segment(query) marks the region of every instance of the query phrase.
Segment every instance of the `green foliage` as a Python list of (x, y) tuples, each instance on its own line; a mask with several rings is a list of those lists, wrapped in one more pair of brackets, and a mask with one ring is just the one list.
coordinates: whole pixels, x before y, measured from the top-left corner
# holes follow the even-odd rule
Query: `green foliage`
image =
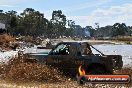
[(52, 16), (51, 22), (54, 29), (53, 28), (53, 33), (56, 35), (60, 36), (65, 35), (66, 31), (66, 26), (65, 28), (66, 24), (66, 17), (63, 13), (62, 15), (62, 11), (60, 10), (56, 11), (53, 11)]
[(0, 22), (5, 23), (6, 25), (7, 32), (11, 34), (12, 35), (16, 35), (14, 36), (20, 35), (37, 37), (35, 36), (42, 36), (52, 38), (58, 38), (59, 36), (63, 36), (80, 37), (78, 38), (83, 37), (89, 36), (89, 31), (91, 37), (109, 37), (121, 35), (120, 36), (128, 35), (132, 35), (132, 27), (130, 26), (127, 27), (125, 24), (126, 23), (116, 23), (112, 26), (108, 26), (102, 27), (99, 26), (99, 23), (95, 23), (96, 28), (92, 28), (92, 26), (88, 26), (84, 27), (84, 28), (79, 25), (75, 25), (75, 21), (69, 20), (66, 17), (61, 10), (57, 10), (53, 11), (52, 16), (53, 17), (49, 20), (45, 18), (43, 13), (40, 12), (35, 10), (32, 8), (27, 8), (19, 15), (17, 15), (17, 12), (12, 10), (4, 13), (3, 10), (0, 10)]
[(109, 37), (122, 36), (130, 36), (132, 33), (132, 27), (130, 26), (126, 26), (126, 24), (124, 23), (116, 23), (112, 26), (108, 25), (109, 26), (101, 27), (99, 28), (94, 31), (94, 33), (89, 30), (91, 34), (92, 32), (93, 34), (93, 36), (96, 37)]
[(111, 35), (116, 36), (122, 36), (126, 35), (126, 34), (128, 30), (127, 25), (126, 27), (125, 23), (119, 24), (121, 23), (115, 23), (113, 26), (113, 34)]
[(90, 32), (90, 36), (93, 37), (95, 33), (95, 29), (92, 28), (92, 26), (86, 26), (86, 28), (85, 26), (86, 30)]
[(15, 17), (11, 17), (10, 27), (13, 28), (15, 28), (17, 25), (17, 18)]
[(75, 23), (71, 23), (69, 26), (69, 28), (66, 28), (66, 25), (68, 21), (67, 21), (66, 17), (62, 12), (61, 10), (53, 11), (51, 20), (49, 21), (48, 19), (44, 18), (44, 14), (31, 8), (27, 8), (21, 13), (19, 14), (21, 15), (17, 15), (17, 12), (12, 10), (13, 11), (10, 11), (3, 13), (3, 10), (0, 10), (0, 22), (2, 19), (2, 22), (6, 24), (7, 31), (12, 35), (24, 35), (29, 36), (27, 35), (34, 36), (40, 36), (42, 35), (46, 37), (52, 37), (50, 38), (54, 37), (65, 36), (70, 36), (72, 35), (73, 25), (75, 25)]

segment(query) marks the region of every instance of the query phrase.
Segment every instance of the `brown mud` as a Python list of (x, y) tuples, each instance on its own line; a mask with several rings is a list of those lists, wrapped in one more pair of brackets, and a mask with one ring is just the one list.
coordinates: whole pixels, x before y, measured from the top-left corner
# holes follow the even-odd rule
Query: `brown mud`
[[(110, 88), (132, 88), (132, 82), (128, 84), (96, 84), (86, 83), (86, 84), (82, 86), (82, 85), (77, 84), (76, 80), (72, 80), (71, 78), (65, 76), (56, 68), (51, 67), (46, 65), (42, 65), (35, 63), (28, 63), (23, 61), (25, 60), (18, 58), (14, 58), (10, 60), (8, 64), (4, 64), (4, 63), (0, 65), (0, 75), (1, 73), (0, 80), (0, 88), (63, 88), (72, 88), (70, 87), (77, 88)], [(132, 77), (132, 68), (123, 68), (123, 69), (115, 73), (116, 74), (130, 74)]]

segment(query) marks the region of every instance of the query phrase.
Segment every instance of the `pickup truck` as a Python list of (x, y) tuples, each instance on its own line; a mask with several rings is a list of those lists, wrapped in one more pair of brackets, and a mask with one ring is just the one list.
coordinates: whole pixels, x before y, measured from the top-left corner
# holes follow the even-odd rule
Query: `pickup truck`
[[(113, 74), (114, 69), (115, 70), (119, 70), (121, 69), (123, 65), (122, 56), (120, 55), (106, 55), (101, 52), (91, 45), (89, 43), (85, 42), (60, 42), (62, 43), (58, 43), (49, 53), (31, 53), (27, 55), (28, 57), (27, 61), (33, 61), (39, 63), (46, 64), (51, 66), (56, 67), (60, 70), (63, 70), (63, 72), (69, 75), (74, 75), (78, 74), (78, 70), (79, 66), (83, 66), (81, 67), (85, 70), (86, 74)], [(92, 49), (93, 49), (100, 53), (98, 54), (93, 54)]]

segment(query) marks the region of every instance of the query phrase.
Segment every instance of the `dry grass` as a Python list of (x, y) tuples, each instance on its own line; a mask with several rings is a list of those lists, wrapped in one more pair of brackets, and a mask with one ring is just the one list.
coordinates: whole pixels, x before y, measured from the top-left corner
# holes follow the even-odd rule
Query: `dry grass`
[(11, 43), (9, 42), (16, 40), (10, 35), (6, 34), (2, 34), (1, 36), (0, 34), (0, 43)]
[(113, 40), (120, 41), (124, 42), (128, 44), (132, 44), (132, 36), (120, 36), (111, 38)]
[(33, 42), (33, 40), (34, 40), (32, 36), (24, 36), (22, 39), (22, 41), (29, 42)]
[(32, 43), (37, 45), (41, 44), (42, 40), (41, 38), (37, 38), (32, 36), (23, 36), (19, 39), (17, 40), (22, 41), (24, 41), (28, 43)]
[(15, 38), (10, 35), (6, 34), (2, 34), (1, 36), (0, 34), (0, 47), (5, 50), (7, 50), (11, 48), (12, 47), (11, 42), (12, 44), (15, 40)]

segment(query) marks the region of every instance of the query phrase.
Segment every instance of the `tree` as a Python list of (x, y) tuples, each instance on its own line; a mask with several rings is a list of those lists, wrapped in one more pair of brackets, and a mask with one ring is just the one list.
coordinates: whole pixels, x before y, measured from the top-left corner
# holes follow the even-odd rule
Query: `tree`
[(23, 22), (20, 22), (23, 27), (24, 27), (24, 32), (25, 30), (24, 34), (27, 35), (37, 36), (38, 35), (42, 35), (47, 28), (48, 26), (48, 21), (45, 17), (44, 19), (44, 14), (43, 14), (38, 11), (33, 10), (35, 9), (30, 8), (26, 8), (23, 12), (23, 14), (22, 12), (20, 18), (21, 16), (21, 21)]
[(3, 14), (3, 10), (0, 10), (0, 22), (5, 23), (6, 23), (6, 16), (4, 12)]
[(0, 10), (0, 13), (3, 13), (3, 10)]
[(99, 23), (95, 23), (95, 29), (99, 29)]
[(13, 36), (16, 32), (17, 24), (17, 18), (14, 16), (11, 17), (10, 26), (10, 30), (11, 28), (10, 32)]
[(121, 23), (115, 23), (113, 26), (113, 36), (118, 36), (118, 35), (122, 36), (126, 35), (128, 29), (125, 23), (119, 24)]
[(63, 13), (62, 15), (62, 11), (60, 10), (56, 11), (53, 11), (52, 15), (52, 19), (51, 19), (53, 23), (59, 24), (61, 26), (65, 27), (66, 23), (66, 17)]
[(60, 10), (56, 11), (53, 11), (52, 16), (51, 22), (53, 25), (53, 29), (54, 29), (52, 33), (56, 34), (54, 35), (59, 35), (60, 36), (65, 35), (66, 27), (65, 28), (66, 24), (66, 17), (63, 13), (62, 15), (62, 11)]
[(93, 37), (94, 37), (95, 29), (92, 28), (92, 26), (86, 26), (85, 29), (90, 32), (90, 36)]
[(7, 32), (8, 32), (13, 35), (14, 35), (17, 28), (17, 12), (12, 10), (11, 11), (5, 12), (6, 19), (4, 20), (6, 20)]
[(71, 20), (67, 20), (67, 24), (68, 26), (66, 34), (66, 36), (74, 36), (75, 28), (75, 21)]

